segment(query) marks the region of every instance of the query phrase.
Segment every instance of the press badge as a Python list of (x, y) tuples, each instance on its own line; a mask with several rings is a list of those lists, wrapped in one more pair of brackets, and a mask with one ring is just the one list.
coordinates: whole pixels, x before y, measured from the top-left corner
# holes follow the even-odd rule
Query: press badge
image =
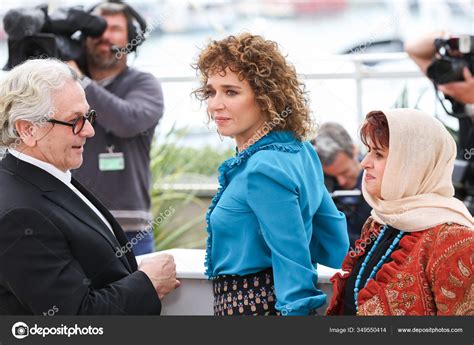
[(110, 153), (100, 153), (99, 156), (99, 170), (102, 171), (119, 171), (124, 170), (125, 166), (124, 156), (122, 152), (112, 153), (114, 152)]

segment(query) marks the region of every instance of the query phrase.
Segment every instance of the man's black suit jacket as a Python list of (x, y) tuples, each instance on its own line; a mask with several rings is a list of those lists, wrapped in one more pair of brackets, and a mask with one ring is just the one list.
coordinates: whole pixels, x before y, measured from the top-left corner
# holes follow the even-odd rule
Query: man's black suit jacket
[(8, 154), (0, 163), (0, 314), (19, 315), (51, 313), (62, 314), (90, 314), (107, 315), (130, 314), (135, 315), (160, 314), (161, 303), (149, 278), (141, 271), (137, 271), (137, 263), (132, 253), (120, 254), (120, 249), (127, 241), (122, 229), (110, 213), (95, 197), (72, 178), (72, 184), (102, 213), (112, 226), (115, 236), (94, 212), (65, 184), (44, 170)]

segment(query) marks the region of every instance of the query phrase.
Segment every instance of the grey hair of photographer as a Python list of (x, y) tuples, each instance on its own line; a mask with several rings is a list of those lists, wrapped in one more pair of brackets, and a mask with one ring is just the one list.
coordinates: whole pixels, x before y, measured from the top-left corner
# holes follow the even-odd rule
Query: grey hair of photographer
[(56, 59), (32, 59), (25, 62), (9, 71), (5, 77), (0, 80), (0, 147), (6, 147), (21, 143), (21, 139), (15, 128), (15, 123), (20, 120), (26, 120), (32, 122), (36, 126), (40, 126), (53, 116), (55, 111), (53, 99), (54, 93), (62, 88), (68, 80), (78, 80), (77, 74), (66, 64)]

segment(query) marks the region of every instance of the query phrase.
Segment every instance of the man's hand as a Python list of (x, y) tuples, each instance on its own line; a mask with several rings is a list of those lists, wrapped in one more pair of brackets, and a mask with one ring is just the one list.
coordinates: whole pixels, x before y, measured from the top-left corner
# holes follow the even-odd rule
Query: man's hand
[(137, 269), (142, 271), (149, 277), (160, 299), (160, 300), (174, 289), (180, 286), (181, 282), (176, 279), (176, 267), (173, 256), (166, 254), (162, 254), (143, 259)]
[(466, 66), (463, 71), (464, 81), (447, 83), (448, 84), (439, 85), (438, 89), (446, 95), (452, 97), (456, 100), (462, 103), (467, 104), (474, 103), (474, 78)]
[(80, 80), (81, 79), (84, 77), (84, 73), (82, 72), (77, 64), (74, 60), (71, 60), (67, 61), (67, 63), (77, 74)]

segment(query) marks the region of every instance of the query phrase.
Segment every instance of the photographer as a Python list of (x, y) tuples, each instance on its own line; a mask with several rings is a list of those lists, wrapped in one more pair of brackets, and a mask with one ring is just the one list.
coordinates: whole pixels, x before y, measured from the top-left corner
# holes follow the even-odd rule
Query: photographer
[[(436, 38), (446, 37), (446, 33), (441, 32), (430, 34), (418, 39), (407, 42), (405, 49), (411, 58), (420, 68), (426, 76), (428, 67), (430, 66), (436, 53), (436, 47), (434, 43)], [(466, 66), (463, 70), (464, 81), (454, 82), (448, 83), (443, 85), (439, 85), (438, 89), (446, 95), (451, 97), (464, 104), (474, 104), (474, 78), (468, 68)]]
[(339, 210), (343, 212), (346, 216), (348, 228), (348, 232), (351, 248), (356, 240), (360, 238), (361, 230), (365, 222), (370, 215), (371, 208), (365, 201), (362, 194), (356, 195), (343, 195), (337, 196), (337, 193), (342, 191), (361, 191), (363, 172), (357, 152), (357, 149), (347, 131), (338, 123), (329, 122), (323, 124), (319, 129), (317, 138), (311, 142), (315, 148), (322, 163), (326, 188), (333, 194), (333, 198)]
[(135, 51), (137, 47), (145, 39), (143, 35), (146, 28), (144, 21), (130, 6), (117, 1), (101, 3), (90, 12), (107, 20), (107, 28), (99, 38), (87, 37), (85, 41), (86, 65), (81, 70), (74, 61), (68, 62), (81, 78), (88, 102), (97, 112), (98, 116), (95, 136), (86, 144), (84, 155), (84, 163), (73, 175), (98, 196), (117, 219), (124, 230), (130, 242), (134, 244), (133, 252), (137, 255), (153, 252), (153, 236), (150, 193), (150, 151), (155, 129), (163, 113), (163, 96), (161, 87), (157, 79), (149, 73), (141, 72), (127, 66), (127, 53)]
[[(464, 80), (445, 83), (441, 85), (436, 85), (439, 90), (453, 102), (453, 112), (464, 114), (468, 116), (459, 117), (459, 129), (458, 158), (472, 161), (473, 157), (466, 159), (465, 154), (466, 150), (469, 152), (474, 146), (474, 130), (473, 126), (474, 116), (474, 78), (469, 68), (464, 67), (462, 73)], [(407, 42), (405, 46), (405, 50), (425, 75), (428, 75), (428, 71), (433, 62), (433, 59), (437, 57), (438, 50), (435, 44), (435, 40), (441, 38), (450, 39), (446, 32), (435, 32), (411, 41)], [(455, 49), (450, 49), (448, 44), (446, 55), (460, 58), (464, 55)], [(473, 46), (470, 51), (474, 50)]]
[(474, 36), (452, 37), (445, 32), (435, 32), (413, 40), (406, 43), (405, 50), (422, 71), (426, 75), (432, 80), (437, 90), (441, 91), (452, 104), (452, 112), (445, 111), (449, 114), (458, 118), (459, 126), (457, 145), (458, 150), (457, 159), (469, 162), (460, 182), (461, 189), (456, 190), (456, 196), (464, 201), (471, 213), (474, 211), (474, 154), (472, 154), (474, 150), (474, 79), (472, 72), (474, 65)]

